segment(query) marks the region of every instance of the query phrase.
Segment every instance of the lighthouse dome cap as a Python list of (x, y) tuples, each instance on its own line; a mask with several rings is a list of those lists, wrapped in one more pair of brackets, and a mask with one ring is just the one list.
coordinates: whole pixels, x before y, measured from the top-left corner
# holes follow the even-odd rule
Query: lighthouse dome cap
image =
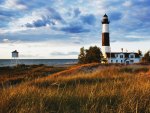
[(105, 12), (105, 15), (102, 17), (108, 17)]

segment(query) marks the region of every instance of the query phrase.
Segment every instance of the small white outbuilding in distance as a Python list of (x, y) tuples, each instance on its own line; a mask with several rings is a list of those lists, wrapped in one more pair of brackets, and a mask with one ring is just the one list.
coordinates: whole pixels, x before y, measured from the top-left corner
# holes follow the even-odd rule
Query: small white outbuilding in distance
[(11, 66), (15, 66), (19, 64), (20, 63), (18, 57), (19, 59), (19, 52), (16, 50), (12, 52), (12, 55)]
[(19, 56), (19, 52), (16, 50), (12, 52), (12, 58), (18, 58)]

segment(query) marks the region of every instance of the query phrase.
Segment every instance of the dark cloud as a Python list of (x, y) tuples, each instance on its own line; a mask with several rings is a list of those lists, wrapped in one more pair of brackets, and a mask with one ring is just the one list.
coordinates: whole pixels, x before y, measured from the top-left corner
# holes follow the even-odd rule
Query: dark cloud
[(43, 18), (36, 21), (31, 22), (33, 23), (28, 23), (24, 25), (27, 27), (32, 27), (30, 28), (35, 27), (42, 27), (48, 25), (55, 25), (55, 22), (52, 20), (48, 18), (43, 17)]
[(69, 22), (65, 27), (60, 28), (60, 30), (68, 33), (84, 33), (89, 32), (93, 29), (92, 28), (88, 26), (87, 28), (87, 25), (94, 25), (96, 21), (96, 17), (95, 16), (91, 14), (86, 14), (88, 15), (80, 15), (80, 18), (74, 19), (76, 20), (72, 19), (74, 21)]
[(0, 10), (0, 15), (3, 16), (10, 17), (15, 16), (14, 12), (10, 11), (2, 10)]
[(86, 14), (88, 15), (84, 15), (80, 17), (82, 22), (85, 24), (92, 25), (94, 25), (96, 21), (96, 17), (92, 14)]
[(90, 30), (85, 28), (81, 25), (69, 25), (69, 26), (61, 28), (60, 30), (68, 33), (77, 33), (90, 32)]
[(21, 13), (17, 11), (12, 11), (14, 10), (10, 11), (12, 10), (0, 9), (0, 21), (1, 19), (0, 23), (7, 21), (8, 22), (12, 20), (12, 18), (16, 18), (21, 16), (22, 14)]
[(120, 12), (112, 12), (109, 16), (111, 21), (116, 21), (121, 19), (122, 17), (122, 13)]
[(32, 27), (30, 28), (35, 27), (42, 27), (48, 25), (55, 25), (55, 21), (58, 21), (62, 23), (66, 23), (65, 22), (64, 20), (58, 12), (52, 8), (48, 8), (47, 10), (49, 11), (47, 15), (43, 15), (42, 18), (43, 19), (39, 19), (35, 21), (31, 22), (33, 23), (28, 23), (24, 25), (27, 27)]
[(64, 21), (62, 17), (61, 18), (61, 14), (54, 9), (52, 8), (48, 8), (49, 13), (49, 17), (56, 20), (63, 21)]

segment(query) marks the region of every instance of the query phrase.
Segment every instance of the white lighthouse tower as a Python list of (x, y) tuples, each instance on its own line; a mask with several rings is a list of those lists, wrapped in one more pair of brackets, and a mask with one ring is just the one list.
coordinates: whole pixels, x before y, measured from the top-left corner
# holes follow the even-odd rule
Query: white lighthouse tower
[(106, 53), (110, 53), (111, 51), (110, 46), (109, 33), (109, 22), (108, 17), (106, 14), (103, 16), (102, 23), (102, 52), (104, 57), (106, 57)]

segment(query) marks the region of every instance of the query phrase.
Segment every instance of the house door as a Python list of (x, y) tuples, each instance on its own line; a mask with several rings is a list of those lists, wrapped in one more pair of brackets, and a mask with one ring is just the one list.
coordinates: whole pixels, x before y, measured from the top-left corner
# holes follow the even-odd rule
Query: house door
[(126, 61), (127, 66), (129, 63), (129, 61)]

